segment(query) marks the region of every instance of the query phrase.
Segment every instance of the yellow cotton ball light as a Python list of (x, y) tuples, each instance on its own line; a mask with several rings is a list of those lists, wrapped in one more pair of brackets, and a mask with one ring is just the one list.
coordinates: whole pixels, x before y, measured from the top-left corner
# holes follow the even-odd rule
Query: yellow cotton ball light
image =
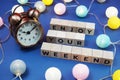
[(120, 26), (120, 19), (116, 16), (112, 16), (114, 17), (111, 17), (108, 19), (108, 23), (107, 24), (109, 28), (114, 30), (119, 28)]
[(48, 6), (52, 5), (53, 1), (54, 0), (42, 0), (43, 3)]
[(113, 77), (112, 75), (113, 80), (120, 80), (120, 70), (116, 70), (113, 75)]

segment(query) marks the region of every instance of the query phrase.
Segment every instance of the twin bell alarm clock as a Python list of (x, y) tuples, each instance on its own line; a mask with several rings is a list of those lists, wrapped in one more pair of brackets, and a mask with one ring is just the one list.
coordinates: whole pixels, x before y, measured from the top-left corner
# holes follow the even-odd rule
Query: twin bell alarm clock
[(13, 12), (9, 17), (10, 29), (12, 35), (15, 39), (16, 41), (21, 47), (26, 48), (33, 47), (37, 45), (41, 42), (42, 39), (44, 34), (43, 33), (43, 29), (39, 21), (38, 22), (38, 18), (40, 14), (40, 13), (37, 9), (33, 8), (32, 9), (29, 5), (29, 10), (26, 12), (24, 12), (18, 13), (14, 11), (19, 7), (23, 5), (20, 5), (16, 7)]

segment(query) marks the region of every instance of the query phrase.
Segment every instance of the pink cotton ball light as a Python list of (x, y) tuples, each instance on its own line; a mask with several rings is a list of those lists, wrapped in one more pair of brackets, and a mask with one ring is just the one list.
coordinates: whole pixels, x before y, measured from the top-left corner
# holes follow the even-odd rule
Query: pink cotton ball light
[(89, 75), (89, 69), (87, 65), (83, 64), (77, 64), (73, 67), (72, 72), (73, 76), (78, 80), (83, 80), (87, 79), (87, 78)]
[(54, 7), (54, 12), (58, 15), (63, 15), (66, 11), (66, 6), (62, 3), (57, 3)]
[(2, 18), (0, 16), (0, 26), (1, 28), (4, 23)]

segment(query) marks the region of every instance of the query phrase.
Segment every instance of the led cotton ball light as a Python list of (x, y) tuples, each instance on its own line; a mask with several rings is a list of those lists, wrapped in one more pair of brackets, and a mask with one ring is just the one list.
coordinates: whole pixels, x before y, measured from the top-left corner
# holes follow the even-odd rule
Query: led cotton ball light
[(64, 0), (64, 2), (69, 3), (73, 1), (74, 0)]
[(115, 7), (112, 6), (107, 8), (105, 13), (108, 18), (115, 16), (118, 16), (118, 9)]
[[(21, 13), (24, 12), (24, 10), (22, 6), (19, 6), (19, 5), (15, 5), (12, 7), (12, 13), (14, 12), (14, 13)], [(19, 7), (18, 6), (19, 6)], [(17, 8), (17, 9), (16, 8)], [(16, 9), (16, 10), (15, 9)], [(14, 11), (15, 10), (15, 11)]]
[(42, 0), (43, 3), (48, 6), (52, 5), (53, 1), (54, 0)]
[(4, 23), (2, 18), (0, 16), (0, 29)]
[(24, 4), (28, 3), (28, 0), (16, 0), (19, 2), (17, 3)]
[(112, 18), (111, 16), (108, 20), (108, 23), (107, 24), (110, 29), (114, 29), (114, 30), (119, 28), (120, 26), (120, 19), (118, 17), (114, 16)]
[(113, 80), (120, 80), (120, 70), (116, 70), (113, 74), (112, 76)]
[(81, 64), (77, 64), (73, 67), (72, 72), (73, 76), (78, 80), (86, 80), (89, 75), (89, 69), (87, 65)]
[(88, 10), (86, 6), (82, 5), (81, 5), (77, 7), (76, 10), (76, 15), (79, 17), (84, 17), (88, 14)]
[(106, 48), (111, 44), (111, 40), (110, 40), (109, 36), (106, 35), (106, 34), (102, 34), (98, 36), (96, 40), (96, 43), (98, 47), (102, 48)]
[(25, 65), (24, 61), (17, 59), (18, 60), (14, 60), (11, 64), (10, 67), (10, 71), (18, 77), (20, 77), (26, 70), (26, 63)]
[(97, 0), (97, 2), (102, 3), (103, 3), (107, 0)]
[(46, 80), (61, 80), (62, 76), (61, 72), (58, 68), (54, 67), (51, 67), (47, 69), (45, 73), (45, 76)]
[(34, 5), (35, 8), (41, 13), (45, 11), (46, 9), (46, 8), (45, 4), (41, 1), (37, 1)]
[(62, 3), (57, 3), (54, 7), (54, 12), (58, 15), (63, 15), (66, 11), (66, 6)]

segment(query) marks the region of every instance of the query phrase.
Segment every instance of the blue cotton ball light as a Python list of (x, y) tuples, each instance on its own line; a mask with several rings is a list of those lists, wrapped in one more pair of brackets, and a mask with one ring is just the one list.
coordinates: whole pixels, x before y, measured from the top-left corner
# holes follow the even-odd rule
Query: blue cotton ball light
[(18, 0), (16, 1), (20, 4), (24, 4), (28, 3), (28, 0)]
[(82, 5), (81, 5), (77, 7), (76, 10), (76, 15), (79, 17), (84, 17), (88, 14), (88, 10), (86, 6)]
[(111, 41), (108, 35), (104, 34), (102, 34), (98, 36), (96, 40), (96, 43), (98, 47), (103, 48), (107, 48), (111, 43)]

